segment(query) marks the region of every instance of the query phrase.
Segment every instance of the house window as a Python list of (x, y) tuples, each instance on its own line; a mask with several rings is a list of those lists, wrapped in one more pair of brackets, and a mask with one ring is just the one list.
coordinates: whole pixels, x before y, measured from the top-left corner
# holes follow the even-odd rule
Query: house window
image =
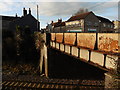
[(95, 22), (94, 26), (98, 26), (98, 24), (99, 23)]
[(91, 25), (93, 24), (89, 21), (88, 20), (87, 25)]
[(106, 25), (107, 24), (103, 23), (103, 27), (106, 27)]
[(92, 28), (88, 28), (88, 31), (94, 31), (92, 32), (98, 31), (96, 29)]
[(113, 25), (111, 25), (111, 28), (113, 28)]
[(110, 28), (110, 25), (107, 26)]

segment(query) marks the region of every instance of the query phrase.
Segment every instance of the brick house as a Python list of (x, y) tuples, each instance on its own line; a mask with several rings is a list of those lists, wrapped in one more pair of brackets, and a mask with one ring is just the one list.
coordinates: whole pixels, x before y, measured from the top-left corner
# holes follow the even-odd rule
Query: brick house
[(99, 21), (95, 14), (92, 12), (88, 12), (86, 13), (78, 14), (78, 15), (70, 17), (66, 22), (65, 25), (66, 23), (66, 28), (68, 32), (71, 31), (75, 32), (73, 31), (81, 32), (99, 32)]
[(46, 27), (47, 32), (56, 32), (54, 33), (66, 32), (65, 24), (66, 23), (61, 20), (63, 19), (58, 19), (58, 21), (57, 22), (53, 22), (53, 20), (50, 24), (49, 23)]
[(108, 19), (98, 16), (96, 16), (92, 11), (90, 12), (84, 13), (73, 16), (68, 19), (65, 23), (67, 31), (68, 32), (114, 32), (113, 27), (114, 29), (114, 26), (112, 22)]
[(116, 32), (114, 30), (114, 26), (113, 21), (112, 23), (109, 19), (98, 16), (96, 16), (99, 20), (99, 29), (100, 31), (98, 32), (108, 32), (106, 33)]

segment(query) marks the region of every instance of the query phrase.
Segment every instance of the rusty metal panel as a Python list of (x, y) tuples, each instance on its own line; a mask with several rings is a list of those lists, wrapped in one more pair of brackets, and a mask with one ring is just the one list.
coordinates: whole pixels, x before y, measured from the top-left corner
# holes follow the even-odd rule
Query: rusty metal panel
[(54, 41), (55, 41), (55, 33), (51, 33), (51, 40)]
[[(118, 46), (118, 38), (119, 34), (117, 33), (99, 33), (98, 36), (98, 48), (99, 50), (111, 52), (118, 53), (119, 50), (117, 49), (120, 48), (120, 46)], [(119, 53), (120, 53), (120, 52), (119, 51)]]
[(63, 39), (63, 33), (56, 33), (56, 42), (62, 43)]
[(94, 33), (77, 33), (77, 45), (83, 47), (87, 48), (94, 49), (96, 38), (96, 34)]
[(64, 43), (67, 44), (74, 45), (75, 43), (76, 37), (76, 33), (64, 33)]

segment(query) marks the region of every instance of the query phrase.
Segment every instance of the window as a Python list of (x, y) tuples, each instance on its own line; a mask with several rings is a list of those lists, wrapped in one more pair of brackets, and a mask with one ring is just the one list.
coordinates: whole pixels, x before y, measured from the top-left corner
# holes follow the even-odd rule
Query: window
[(98, 31), (96, 29), (92, 28), (88, 28), (88, 31), (94, 31), (92, 32)]
[(111, 25), (111, 28), (113, 28), (113, 25)]
[(98, 24), (99, 23), (95, 22), (94, 26), (98, 26)]
[(88, 25), (92, 25), (92, 22), (88, 21), (87, 24)]
[(103, 27), (106, 27), (106, 25), (107, 24), (103, 23)]

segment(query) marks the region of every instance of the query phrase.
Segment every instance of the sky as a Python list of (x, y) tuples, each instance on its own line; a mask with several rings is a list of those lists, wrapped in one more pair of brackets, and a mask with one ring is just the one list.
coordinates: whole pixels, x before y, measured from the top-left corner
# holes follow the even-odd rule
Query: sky
[(30, 8), (31, 8), (32, 14), (36, 19), (37, 15), (37, 12), (36, 14), (37, 8), (37, 4), (39, 7), (39, 14), (40, 28), (45, 28), (48, 22), (49, 24), (52, 21), (56, 22), (60, 17), (63, 21), (69, 20), (68, 19), (81, 8), (86, 8), (90, 11), (93, 11), (94, 14), (97, 15), (110, 19), (111, 21), (114, 20), (118, 20), (118, 4), (119, 0), (83, 0), (61, 0), (63, 1), (57, 0), (19, 0), (9, 0), (9, 3), (8, 0), (0, 0), (0, 15), (9, 16), (15, 16), (16, 14), (21, 17), (23, 14), (23, 10), (24, 6), (27, 10)]

